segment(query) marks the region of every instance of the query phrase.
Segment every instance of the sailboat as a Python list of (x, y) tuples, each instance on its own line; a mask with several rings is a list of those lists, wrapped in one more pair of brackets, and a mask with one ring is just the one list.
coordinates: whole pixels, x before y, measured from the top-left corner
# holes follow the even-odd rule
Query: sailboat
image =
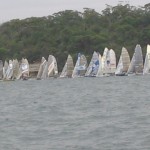
[(47, 72), (43, 70), (45, 70), (45, 67), (47, 67), (47, 62), (45, 58), (43, 57), (42, 56), (41, 63), (41, 64), (38, 71), (37, 78), (38, 79), (45, 79), (47, 77), (48, 71)]
[(49, 55), (48, 60), (48, 77), (57, 77), (58, 73), (58, 70), (56, 58), (52, 55)]
[(19, 63), (17, 59), (14, 59), (13, 62), (13, 72), (12, 79), (18, 79), (19, 75)]
[(143, 72), (144, 76), (146, 74), (150, 74), (150, 45), (147, 45), (147, 51), (145, 59), (144, 67)]
[(135, 52), (134, 53), (129, 67), (127, 73), (128, 75), (132, 74), (132, 75), (136, 74), (134, 75), (143, 74), (143, 58), (141, 46), (137, 44), (135, 48)]
[(113, 49), (110, 49), (109, 53), (110, 63), (110, 68), (108, 73), (111, 75), (114, 75), (116, 70), (116, 57), (115, 53)]
[(108, 48), (105, 48), (103, 53), (102, 60), (102, 71), (104, 76), (108, 76), (113, 75), (115, 74), (116, 66), (116, 57), (115, 53), (113, 49), (108, 50)]
[(99, 65), (98, 70), (96, 76), (97, 77), (102, 77), (103, 76), (102, 65), (102, 58), (100, 52), (99, 54)]
[(127, 49), (123, 47), (122, 50), (119, 61), (117, 67), (116, 72), (115, 70), (115, 75), (118, 76), (122, 76), (126, 75), (127, 72), (130, 64), (130, 59)]
[(3, 68), (3, 80), (6, 80), (7, 74), (8, 64), (9, 63), (5, 60)]
[(47, 79), (48, 77), (48, 62), (46, 61), (43, 68), (43, 72), (41, 76), (41, 79)]
[(20, 66), (20, 75), (17, 77), (24, 80), (27, 80), (29, 77), (29, 64), (27, 59), (26, 58), (22, 58)]
[(6, 80), (11, 80), (13, 75), (13, 61), (11, 60), (9, 60), (8, 69), (7, 67), (6, 76)]
[(76, 64), (73, 71), (72, 78), (79, 77), (83, 77), (85, 74), (87, 67), (87, 62), (86, 57), (82, 54), (78, 53), (78, 57), (76, 63)]
[(99, 54), (98, 53), (94, 51), (92, 58), (89, 65), (85, 74), (86, 77), (96, 77), (99, 67)]
[(2, 80), (3, 76), (3, 62), (4, 61), (0, 60), (0, 80)]
[(103, 75), (106, 75), (108, 72), (110, 63), (109, 52), (108, 48), (105, 48), (103, 54), (101, 61), (102, 61), (102, 69)]
[(68, 55), (68, 57), (64, 67), (60, 75), (61, 78), (65, 78), (66, 77), (71, 78), (72, 76), (74, 65), (73, 64), (73, 60), (71, 56), (72, 55)]

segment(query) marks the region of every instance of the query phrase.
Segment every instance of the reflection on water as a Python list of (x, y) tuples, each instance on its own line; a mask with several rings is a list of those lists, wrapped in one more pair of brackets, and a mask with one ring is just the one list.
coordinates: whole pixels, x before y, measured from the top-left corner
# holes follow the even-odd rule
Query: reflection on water
[(149, 150), (150, 148), (150, 76), (133, 76), (129, 77), (114, 77), (92, 78), (64, 79), (36, 80), (4, 82), (0, 82), (0, 149), (3, 150)]

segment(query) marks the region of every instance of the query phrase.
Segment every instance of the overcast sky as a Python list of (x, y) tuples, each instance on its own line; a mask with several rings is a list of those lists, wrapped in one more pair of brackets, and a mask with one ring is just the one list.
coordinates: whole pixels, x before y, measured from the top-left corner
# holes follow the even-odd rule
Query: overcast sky
[(51, 15), (54, 13), (56, 13), (63, 10), (77, 10), (82, 12), (83, 10), (83, 8), (90, 8), (94, 9), (98, 12), (100, 12), (104, 9), (106, 8), (106, 4), (113, 6), (117, 5), (120, 2), (118, 1), (123, 1), (123, 3), (128, 3), (133, 6), (143, 6), (148, 3), (149, 3), (149, 0), (124, 0), (126, 1), (120, 0), (0, 0), (0, 21), (1, 23), (13, 19), (22, 19), (30, 17), (39, 17)]

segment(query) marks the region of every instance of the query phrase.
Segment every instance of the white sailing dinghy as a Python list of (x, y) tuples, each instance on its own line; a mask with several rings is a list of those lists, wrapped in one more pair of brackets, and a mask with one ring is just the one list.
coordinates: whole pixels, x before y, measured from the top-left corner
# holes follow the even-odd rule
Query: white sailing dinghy
[(103, 76), (102, 65), (102, 58), (100, 52), (99, 55), (99, 67), (97, 72), (96, 77), (102, 77)]
[(94, 51), (92, 58), (89, 65), (85, 74), (86, 77), (96, 77), (97, 73), (99, 69), (99, 62), (100, 64), (99, 59), (99, 54), (98, 53)]
[(122, 50), (119, 61), (117, 67), (116, 72), (115, 70), (115, 75), (118, 76), (123, 76), (127, 75), (127, 73), (130, 63), (130, 59), (127, 49), (123, 47)]
[(19, 78), (25, 80), (27, 80), (29, 77), (29, 64), (27, 59), (22, 58), (20, 66), (20, 73)]
[(76, 64), (73, 71), (72, 78), (79, 77), (83, 77), (85, 74), (87, 67), (87, 62), (86, 57), (82, 54), (78, 53), (78, 57), (76, 63)]
[(3, 68), (3, 80), (6, 80), (7, 72), (8, 66), (8, 62), (5, 60)]
[(47, 73), (46, 71), (44, 72), (46, 66), (47, 68), (47, 62), (45, 58), (43, 57), (42, 56), (41, 63), (41, 64), (38, 71), (37, 78), (38, 79), (43, 79), (47, 78), (48, 71)]
[(109, 68), (110, 66), (109, 71), (108, 73), (111, 75), (115, 75), (116, 67), (116, 57), (115, 53), (113, 49), (110, 49), (109, 53), (110, 63), (110, 64)]
[(147, 51), (145, 59), (144, 67), (143, 72), (144, 76), (146, 74), (150, 74), (150, 45), (147, 45)]
[(13, 72), (13, 62), (14, 61), (10, 60), (9, 61), (8, 67), (6, 73), (6, 78), (4, 79), (8, 80), (12, 80)]
[(0, 80), (4, 79), (3, 78), (3, 62), (4, 61), (0, 60)]
[(73, 69), (74, 69), (73, 60), (71, 56), (72, 55), (68, 55), (68, 57), (64, 67), (60, 75), (61, 78), (67, 78), (65, 77), (71, 78), (72, 77)]
[(104, 76), (108, 76), (113, 75), (115, 74), (116, 66), (116, 56), (114, 50), (110, 49), (109, 51), (108, 48), (105, 48), (103, 53), (102, 62), (102, 71)]
[(103, 53), (102, 60), (102, 71), (104, 76), (107, 75), (110, 65), (109, 51), (108, 48), (105, 48)]
[(48, 60), (48, 77), (57, 77), (58, 75), (58, 70), (56, 58), (52, 55), (49, 55)]
[(20, 73), (19, 72), (19, 63), (17, 59), (14, 59), (13, 62), (13, 72), (12, 79), (18, 79)]
[(140, 45), (136, 45), (135, 51), (132, 58), (130, 65), (127, 72), (128, 75), (134, 75), (143, 74), (143, 59), (142, 50)]
[(48, 77), (48, 63), (47, 60), (44, 66), (43, 72), (41, 78), (42, 79), (47, 79)]

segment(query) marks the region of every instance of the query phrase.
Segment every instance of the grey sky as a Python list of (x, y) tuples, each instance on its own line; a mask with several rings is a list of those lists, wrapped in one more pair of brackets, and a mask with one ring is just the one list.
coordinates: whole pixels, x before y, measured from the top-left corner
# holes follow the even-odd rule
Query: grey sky
[[(82, 12), (83, 10), (83, 8), (92, 8), (96, 10), (97, 12), (101, 12), (101, 10), (105, 9), (107, 4), (114, 6), (118, 4), (119, 1), (123, 1), (124, 0), (0, 0), (0, 22), (4, 22), (13, 19), (18, 19), (16, 18), (22, 19), (34, 16), (35, 17), (39, 17), (51, 15), (60, 11), (69, 9), (70, 10), (77, 10)], [(149, 0), (126, 0), (123, 2), (129, 2), (130, 5), (137, 6), (143, 6), (148, 3), (149, 3)]]

